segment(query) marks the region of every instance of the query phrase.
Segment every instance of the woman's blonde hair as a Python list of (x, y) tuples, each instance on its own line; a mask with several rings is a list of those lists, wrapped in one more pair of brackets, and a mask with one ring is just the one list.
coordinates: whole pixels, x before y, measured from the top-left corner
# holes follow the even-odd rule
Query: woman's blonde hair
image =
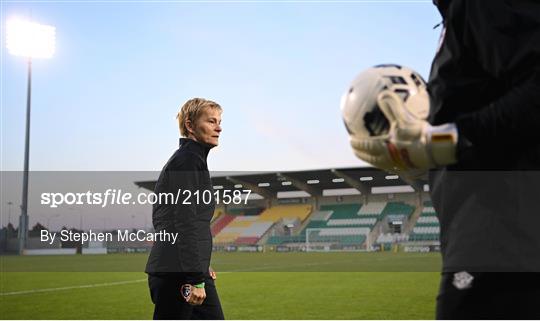
[(196, 122), (205, 108), (210, 108), (215, 109), (222, 110), (221, 106), (217, 103), (213, 101), (202, 98), (193, 98), (184, 103), (177, 115), (179, 126), (180, 132), (183, 137), (189, 137), (189, 132), (186, 125), (186, 121), (189, 120), (193, 125)]

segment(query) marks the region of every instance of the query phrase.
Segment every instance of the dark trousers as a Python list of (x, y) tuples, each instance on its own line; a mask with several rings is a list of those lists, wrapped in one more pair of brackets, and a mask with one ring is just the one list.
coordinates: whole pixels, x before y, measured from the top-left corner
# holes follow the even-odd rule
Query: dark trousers
[(469, 273), (473, 278), (469, 282), (459, 275), (455, 277), (455, 273), (443, 273), (442, 275), (439, 293), (437, 300), (436, 319), (540, 319), (540, 273), (528, 273), (512, 272), (500, 273), (490, 272), (488, 273)]
[(175, 277), (149, 275), (148, 279), (150, 291), (151, 299), (155, 306), (153, 317), (154, 320), (168, 320), (177, 319), (206, 320), (210, 319), (217, 320), (223, 320), (224, 316), (213, 279), (206, 279), (205, 286), (206, 298), (201, 306), (193, 306), (187, 303), (181, 296), (180, 289), (184, 282), (181, 278)]

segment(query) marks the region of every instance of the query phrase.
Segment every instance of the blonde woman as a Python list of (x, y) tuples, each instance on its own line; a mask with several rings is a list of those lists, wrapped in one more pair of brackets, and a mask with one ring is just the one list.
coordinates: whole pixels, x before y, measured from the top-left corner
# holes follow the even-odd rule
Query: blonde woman
[(153, 225), (156, 232), (163, 231), (178, 233), (177, 242), (155, 242), (151, 251), (146, 268), (148, 274), (151, 299), (155, 306), (153, 319), (224, 319), (220, 302), (214, 283), (215, 273), (210, 271), (210, 263), (212, 248), (212, 239), (210, 223), (215, 207), (214, 201), (197, 202), (197, 198), (185, 199), (197, 191), (213, 190), (207, 165), (207, 156), (211, 149), (217, 146), (221, 132), (221, 120), (222, 108), (215, 102), (200, 98), (194, 98), (185, 103), (178, 114), (179, 127), (181, 136), (179, 148), (168, 161), (162, 170), (154, 190), (157, 195), (161, 193), (172, 193), (177, 196), (178, 190), (190, 192), (182, 193), (177, 204), (154, 204), (153, 209)]

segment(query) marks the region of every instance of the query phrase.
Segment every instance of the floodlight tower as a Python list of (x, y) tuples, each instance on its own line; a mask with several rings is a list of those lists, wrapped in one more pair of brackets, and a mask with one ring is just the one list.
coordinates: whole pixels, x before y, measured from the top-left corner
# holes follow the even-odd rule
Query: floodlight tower
[(8, 51), (14, 55), (28, 58), (28, 75), (27, 98), (25, 145), (23, 184), (22, 196), (21, 213), (19, 223), (19, 231), (18, 235), (19, 243), (19, 254), (22, 254), (26, 244), (28, 232), (28, 215), (27, 211), (28, 197), (29, 146), (30, 130), (31, 92), (31, 74), (32, 58), (51, 58), (55, 50), (55, 27), (41, 24), (26, 20), (15, 18), (7, 21), (6, 26), (6, 43)]

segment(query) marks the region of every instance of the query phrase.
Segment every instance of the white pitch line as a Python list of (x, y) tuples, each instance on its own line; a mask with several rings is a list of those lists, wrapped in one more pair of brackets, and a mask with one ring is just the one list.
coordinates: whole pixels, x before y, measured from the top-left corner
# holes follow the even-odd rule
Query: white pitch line
[(90, 288), (107, 286), (122, 285), (126, 284), (137, 283), (147, 281), (147, 279), (140, 279), (136, 280), (126, 281), (114, 282), (104, 283), (85, 285), (54, 288), (37, 289), (21, 291), (8, 292), (0, 293), (0, 296), (18, 295), (23, 294), (31, 294), (36, 293), (51, 292), (67, 290), (75, 289)]

